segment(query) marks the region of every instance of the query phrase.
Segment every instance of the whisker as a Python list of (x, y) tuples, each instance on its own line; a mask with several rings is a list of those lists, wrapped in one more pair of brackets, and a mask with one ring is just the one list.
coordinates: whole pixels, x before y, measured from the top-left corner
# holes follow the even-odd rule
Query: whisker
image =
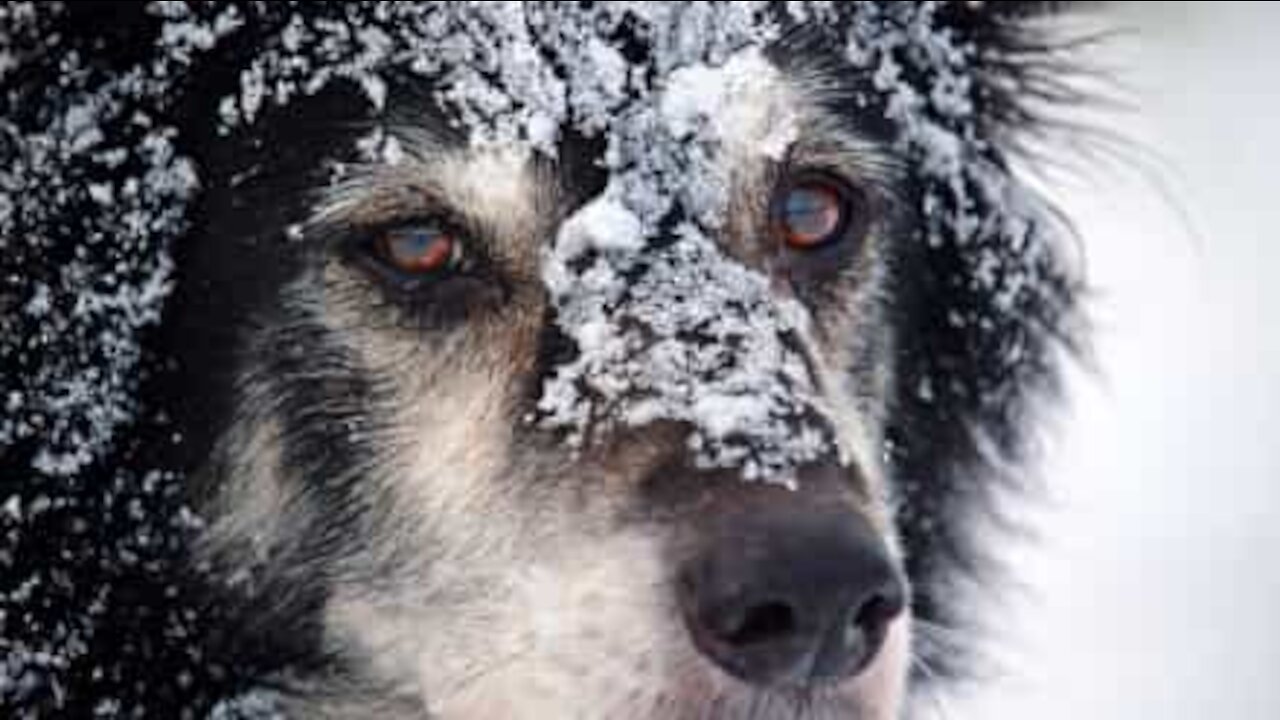
[(941, 720), (947, 720), (950, 716), (949, 709), (939, 687), (940, 678), (924, 657), (912, 652), (910, 656), (910, 663), (912, 667), (918, 669), (927, 681), (923, 684), (928, 695), (928, 700), (936, 715)]
[(956, 650), (965, 649), (972, 644), (970, 639), (966, 634), (955, 628), (922, 618), (914, 618), (912, 622), (913, 631), (917, 637), (944, 650)]

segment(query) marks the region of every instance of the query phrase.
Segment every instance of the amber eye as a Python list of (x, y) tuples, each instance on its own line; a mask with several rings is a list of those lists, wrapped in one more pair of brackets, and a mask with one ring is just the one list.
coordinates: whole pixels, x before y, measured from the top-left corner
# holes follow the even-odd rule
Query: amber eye
[(788, 187), (780, 198), (775, 211), (775, 225), (780, 238), (788, 247), (798, 250), (807, 250), (820, 247), (838, 238), (848, 226), (850, 205), (847, 188), (835, 181), (823, 178), (803, 180)]
[(382, 260), (400, 272), (413, 275), (429, 274), (455, 268), (461, 261), (462, 244), (455, 235), (436, 224), (425, 224), (399, 227), (384, 231), (375, 241), (374, 250)]

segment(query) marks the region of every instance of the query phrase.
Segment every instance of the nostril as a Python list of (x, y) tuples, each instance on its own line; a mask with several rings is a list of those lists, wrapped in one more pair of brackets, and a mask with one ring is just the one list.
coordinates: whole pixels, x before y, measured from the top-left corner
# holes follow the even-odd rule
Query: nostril
[(859, 672), (874, 660), (884, 642), (889, 625), (906, 609), (906, 601), (899, 582), (892, 582), (880, 591), (874, 593), (853, 607), (842, 627), (829, 634), (829, 638), (815, 665), (815, 673), (820, 674), (846, 674)]
[(717, 633), (722, 641), (734, 646), (743, 647), (769, 643), (793, 635), (797, 629), (796, 611), (789, 605), (781, 602), (768, 602), (753, 606), (738, 616), (734, 622)]
[(883, 632), (884, 628), (904, 610), (905, 602), (901, 593), (891, 590), (886, 590), (873, 595), (862, 603), (852, 616), (851, 629), (857, 629), (873, 636)]

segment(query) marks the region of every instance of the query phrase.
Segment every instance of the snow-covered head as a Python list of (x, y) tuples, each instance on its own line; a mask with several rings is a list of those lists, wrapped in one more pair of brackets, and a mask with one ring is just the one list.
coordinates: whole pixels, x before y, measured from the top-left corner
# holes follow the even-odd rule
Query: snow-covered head
[[(1018, 4), (948, 3), (157, 3), (101, 8), (14, 3), (0, 9), (0, 311), (0, 461), (26, 479), (0, 505), (0, 601), (0, 705), (88, 711), (206, 707), (229, 689), (274, 684), (281, 692), (219, 705), (224, 718), (276, 704), (301, 717), (552, 717), (839, 716), (887, 720), (903, 706), (912, 615), (945, 622), (953, 561), (970, 553), (962, 526), (982, 485), (1021, 453), (1026, 399), (1052, 382), (1052, 339), (1071, 335), (1073, 283), (1058, 259), (1050, 217), (1008, 170), (1007, 154), (1036, 117), (1018, 93), (1049, 95), (1052, 60)], [(125, 539), (64, 554), (70, 526), (113, 513)], [(178, 688), (121, 681), (158, 655), (180, 665)], [(163, 609), (163, 624), (128, 609), (141, 597)], [(76, 674), (81, 656), (114, 673)], [(143, 639), (102, 651), (129, 628)], [(77, 615), (84, 592), (103, 607)]]

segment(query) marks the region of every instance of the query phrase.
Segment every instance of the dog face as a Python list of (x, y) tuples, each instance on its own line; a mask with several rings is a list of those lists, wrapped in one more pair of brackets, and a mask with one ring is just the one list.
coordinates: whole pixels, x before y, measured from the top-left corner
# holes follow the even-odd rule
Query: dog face
[[(730, 262), (763, 278), (771, 306), (800, 320), (776, 341), (803, 360), (802, 393), (827, 444), (822, 454), (785, 475), (744, 480), (739, 469), (699, 463), (687, 423), (660, 419), (603, 427), (575, 446), (536, 419), (548, 379), (575, 349), (561, 331), (542, 276), (551, 242), (598, 211), (602, 187), (588, 143), (566, 139), (558, 164), (506, 145), (468, 146), (417, 93), (393, 93), (387, 130), (395, 152), (343, 165), (338, 181), (301, 191), (306, 220), (289, 231), (287, 270), (247, 305), (236, 341), (233, 399), (210, 462), (198, 473), (207, 488), (203, 553), (236, 593), (254, 599), (254, 612), (294, 628), (305, 614), (324, 669), (287, 678), (287, 704), (302, 717), (894, 717), (899, 712), (908, 655), (907, 589), (894, 531), (882, 451), (893, 343), (886, 310), (886, 274), (897, 233), (895, 160), (873, 130), (840, 111), (843, 89), (793, 52), (739, 58), (721, 72), (725, 128), (717, 161), (731, 182), (714, 241)], [(214, 210), (206, 246), (243, 247), (245, 224)], [(793, 128), (782, 145), (762, 152), (781, 117)], [(251, 187), (226, 187), (227, 197), (256, 197)], [(745, 72), (754, 82), (732, 84), (728, 76)], [(608, 223), (588, 223), (586, 232), (608, 231)]]
[(1086, 42), (1058, 41), (1042, 18), (1061, 3), (13, 3), (0, 6), (0, 377), (0, 475), (15, 480), (0, 515), (0, 643), (9, 648), (0, 707), (31, 715), (258, 716), (273, 689), (294, 717), (896, 717), (909, 656), (920, 682), (972, 673), (975, 601), (962, 592), (986, 567), (979, 528), (1020, 480), (1035, 400), (1056, 387), (1059, 350), (1080, 347), (1079, 280), (1059, 244), (1064, 227), (1010, 169), (1054, 129), (1052, 105), (1082, 97), (1062, 76)]

